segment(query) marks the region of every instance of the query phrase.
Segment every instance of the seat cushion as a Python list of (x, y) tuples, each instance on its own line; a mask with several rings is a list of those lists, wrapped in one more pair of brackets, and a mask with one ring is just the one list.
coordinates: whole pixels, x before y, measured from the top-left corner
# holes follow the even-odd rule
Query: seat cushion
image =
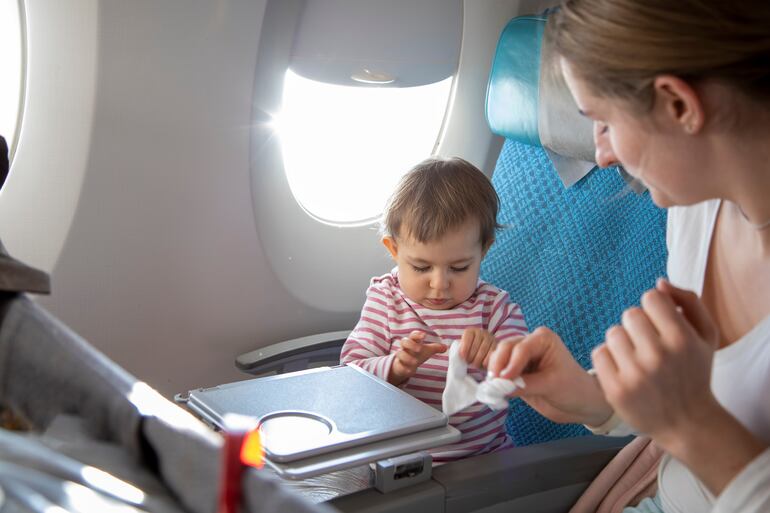
[[(592, 349), (603, 341), (606, 329), (619, 322), (622, 310), (639, 303), (642, 292), (654, 286), (656, 278), (665, 275), (666, 249), (665, 238), (666, 212), (653, 204), (648, 193), (641, 195), (633, 194), (615, 168), (596, 170), (570, 188), (564, 187), (542, 147), (506, 140), (498, 160), (492, 180), (501, 200), (499, 220), (506, 228), (500, 231), (482, 266), (482, 278), (508, 291), (513, 301), (521, 305), (530, 330), (540, 326), (549, 327), (561, 336), (583, 368), (591, 368), (590, 354)], [(582, 426), (554, 424), (536, 413), (520, 400), (511, 401), (507, 427), (515, 445), (527, 445), (588, 433)]]

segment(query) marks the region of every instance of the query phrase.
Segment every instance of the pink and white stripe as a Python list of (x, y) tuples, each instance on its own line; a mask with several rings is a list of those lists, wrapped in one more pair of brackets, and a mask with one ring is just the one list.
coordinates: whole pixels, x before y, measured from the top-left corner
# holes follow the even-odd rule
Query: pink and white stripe
[[(527, 330), (523, 314), (519, 306), (511, 302), (508, 293), (480, 280), (473, 295), (466, 301), (451, 310), (430, 310), (408, 299), (399, 287), (396, 271), (371, 280), (360, 320), (342, 348), (341, 363), (357, 365), (386, 381), (401, 339), (416, 329), (426, 333), (425, 343), (438, 342), (450, 345), (459, 341), (466, 328), (482, 328), (494, 334), (498, 342), (524, 335)], [(512, 445), (505, 432), (504, 423), (507, 411), (493, 411), (478, 402), (449, 418), (449, 423), (464, 433), (460, 442), (431, 450), (434, 460), (439, 463), (498, 450)], [(448, 359), (446, 353), (435, 355), (421, 366), (416, 375), (400, 386), (403, 390), (437, 409), (441, 409), (441, 401), (446, 379)], [(485, 370), (470, 370), (471, 375), (479, 382), (485, 377)]]

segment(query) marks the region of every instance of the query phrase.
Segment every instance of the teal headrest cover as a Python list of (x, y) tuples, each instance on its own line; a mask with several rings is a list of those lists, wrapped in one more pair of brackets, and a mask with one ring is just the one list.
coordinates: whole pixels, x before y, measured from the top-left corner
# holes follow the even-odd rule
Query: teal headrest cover
[(538, 130), (538, 95), (540, 68), (540, 53), (546, 18), (535, 16), (516, 17), (508, 23), (502, 33), (494, 57), (487, 91), (486, 114), (489, 125), (493, 133), (527, 144), (541, 146)]
[[(501, 34), (492, 65), (487, 93), (486, 110), (487, 119), (492, 132), (522, 143), (545, 147), (552, 160), (565, 158), (580, 164), (585, 169), (590, 169), (594, 159), (594, 148), (591, 121), (580, 114), (564, 80), (558, 60), (545, 29), (548, 19), (547, 14), (516, 17), (508, 23)], [(563, 162), (555, 165), (560, 175), (564, 171)]]

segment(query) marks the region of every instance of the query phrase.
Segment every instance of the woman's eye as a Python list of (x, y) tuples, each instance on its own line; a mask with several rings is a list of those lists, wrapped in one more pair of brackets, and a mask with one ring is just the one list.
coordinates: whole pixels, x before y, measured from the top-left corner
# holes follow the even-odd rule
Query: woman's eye
[(467, 266), (459, 267), (451, 267), (451, 270), (454, 272), (463, 272), (469, 269), (469, 265), (465, 265)]
[(610, 127), (606, 124), (603, 124), (603, 122), (600, 126), (600, 134), (604, 134), (608, 132), (609, 128)]
[(414, 271), (419, 273), (423, 273), (428, 271), (430, 267), (426, 266), (424, 267), (412, 266)]

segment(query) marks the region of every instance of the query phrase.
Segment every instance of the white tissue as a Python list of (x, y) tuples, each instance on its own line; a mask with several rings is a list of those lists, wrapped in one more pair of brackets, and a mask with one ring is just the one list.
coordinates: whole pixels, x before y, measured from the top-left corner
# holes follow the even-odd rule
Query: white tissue
[(491, 408), (497, 410), (506, 408), (508, 404), (507, 396), (518, 388), (524, 388), (526, 385), (521, 377), (517, 377), (513, 381), (501, 378), (494, 378), (488, 375), (485, 381), (478, 383), (466, 373), (468, 365), (459, 354), (460, 342), (452, 343), (449, 351), (447, 379), (442, 398), (442, 410), (448, 416), (460, 411), (477, 401), (487, 404)]

